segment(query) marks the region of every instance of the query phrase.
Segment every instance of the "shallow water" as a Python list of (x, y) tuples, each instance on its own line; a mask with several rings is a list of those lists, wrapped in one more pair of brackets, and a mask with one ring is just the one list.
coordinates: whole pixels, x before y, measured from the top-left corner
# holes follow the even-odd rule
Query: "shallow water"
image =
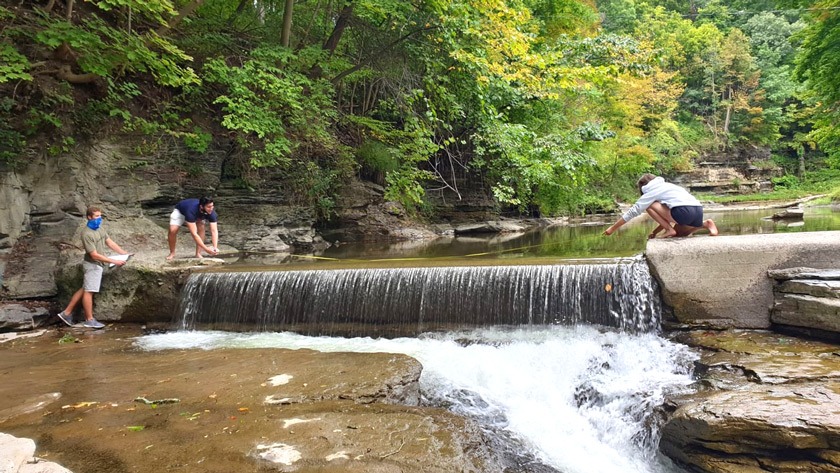
[[(641, 254), (644, 250), (648, 235), (654, 225), (647, 216), (635, 219), (610, 237), (602, 236), (603, 232), (618, 216), (609, 216), (602, 219), (594, 218), (581, 222), (551, 227), (523, 233), (475, 235), (437, 238), (433, 240), (392, 243), (351, 243), (334, 245), (314, 257), (306, 256), (294, 257), (253, 254), (240, 259), (238, 265), (292, 264), (297, 267), (334, 267), (338, 265), (403, 267), (412, 266), (488, 264), (537, 264), (567, 260), (626, 257)], [(805, 218), (797, 220), (773, 220), (768, 218), (782, 209), (723, 211), (706, 211), (705, 217), (715, 220), (721, 235), (737, 235), (840, 230), (840, 210), (829, 206), (805, 207)], [(691, 238), (708, 237), (704, 229)]]
[(695, 356), (687, 347), (671, 343), (653, 334), (631, 335), (584, 326), (574, 327), (543, 327), (525, 329), (497, 327), (408, 338), (390, 339), (310, 337), (288, 333), (176, 332), (137, 338), (136, 345), (146, 350), (178, 349), (271, 348), (313, 349), (324, 352), (384, 352), (408, 354), (423, 363), (421, 388), (428, 403), (447, 407), (454, 412), (477, 419), (488, 431), (515, 439), (540, 461), (566, 473), (622, 472), (655, 473), (679, 471), (657, 453), (658, 437), (653, 411), (663, 400), (666, 393), (683, 389), (691, 383), (690, 366)]

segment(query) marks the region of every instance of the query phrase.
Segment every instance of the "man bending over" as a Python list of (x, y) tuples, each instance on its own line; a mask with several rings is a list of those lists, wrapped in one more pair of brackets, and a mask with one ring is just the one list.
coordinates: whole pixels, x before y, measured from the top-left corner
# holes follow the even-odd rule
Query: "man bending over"
[[(170, 217), (170, 223), (168, 235), (168, 242), (170, 252), (166, 259), (171, 260), (175, 257), (177, 234), (181, 226), (186, 224), (196, 245), (195, 258), (202, 258), (201, 251), (214, 256), (218, 253), (218, 240), (217, 215), (214, 209), (214, 201), (209, 197), (202, 197), (198, 199), (193, 198), (180, 201), (175, 207)], [(205, 221), (209, 222), (211, 237), (212, 247), (208, 247), (204, 242), (205, 234)]]

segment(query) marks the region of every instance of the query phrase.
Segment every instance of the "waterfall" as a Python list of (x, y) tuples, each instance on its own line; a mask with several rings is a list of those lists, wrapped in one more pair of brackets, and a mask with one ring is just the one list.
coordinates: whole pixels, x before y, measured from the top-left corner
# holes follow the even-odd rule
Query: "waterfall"
[(484, 327), (452, 332), (437, 332), (409, 338), (370, 338), (310, 337), (288, 332), (263, 332), (179, 331), (143, 336), (136, 343), (142, 350), (197, 350), (271, 348), (317, 350), (323, 352), (367, 352), (404, 353), (423, 363), (420, 385), (424, 405), (442, 407), (475, 420), (481, 426), (488, 444), (499, 457), (514, 462), (508, 471), (524, 473), (666, 473), (683, 472), (658, 454), (660, 409), (666, 397), (685, 390), (692, 384), (691, 370), (696, 354), (689, 348), (664, 339), (652, 333), (635, 334), (583, 325), (579, 326)]
[(184, 289), (179, 310), (182, 328), (264, 331), (293, 331), (305, 334), (394, 336), (415, 334), (427, 331), (502, 325), (567, 325), (592, 324), (614, 327), (633, 333), (654, 331), (659, 328), (660, 306), (658, 286), (650, 275), (646, 261), (638, 257), (597, 264), (437, 267), (241, 272), (207, 272), (191, 274)]

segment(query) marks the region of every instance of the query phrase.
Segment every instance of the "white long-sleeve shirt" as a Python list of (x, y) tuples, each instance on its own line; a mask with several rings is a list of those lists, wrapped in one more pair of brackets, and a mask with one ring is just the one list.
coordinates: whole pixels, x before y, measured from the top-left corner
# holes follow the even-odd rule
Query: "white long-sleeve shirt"
[(658, 201), (670, 209), (680, 206), (701, 206), (701, 203), (685, 189), (672, 183), (668, 183), (661, 177), (657, 177), (642, 187), (642, 195), (632, 207), (628, 211), (623, 214), (622, 218), (626, 223), (645, 212), (653, 202)]

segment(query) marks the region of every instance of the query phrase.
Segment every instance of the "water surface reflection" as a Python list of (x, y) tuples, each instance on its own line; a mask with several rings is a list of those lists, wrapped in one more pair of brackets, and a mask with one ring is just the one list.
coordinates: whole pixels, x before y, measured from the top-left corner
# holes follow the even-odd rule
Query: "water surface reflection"
[[(574, 259), (581, 258), (610, 258), (631, 256), (643, 252), (649, 234), (654, 224), (647, 218), (636, 219), (611, 237), (603, 237), (602, 231), (612, 223), (614, 216), (607, 219), (589, 221), (585, 223), (551, 227), (522, 234), (447, 237), (429, 241), (392, 244), (356, 243), (329, 248), (323, 253), (324, 257), (342, 259), (417, 258), (448, 258), (505, 259), (530, 258)], [(796, 220), (774, 220), (770, 219), (779, 209), (706, 212), (706, 217), (714, 219), (722, 235), (764, 234), (782, 232), (802, 232), (840, 230), (840, 212), (828, 206), (806, 207), (804, 218)], [(698, 232), (694, 237), (705, 237), (705, 232)]]

